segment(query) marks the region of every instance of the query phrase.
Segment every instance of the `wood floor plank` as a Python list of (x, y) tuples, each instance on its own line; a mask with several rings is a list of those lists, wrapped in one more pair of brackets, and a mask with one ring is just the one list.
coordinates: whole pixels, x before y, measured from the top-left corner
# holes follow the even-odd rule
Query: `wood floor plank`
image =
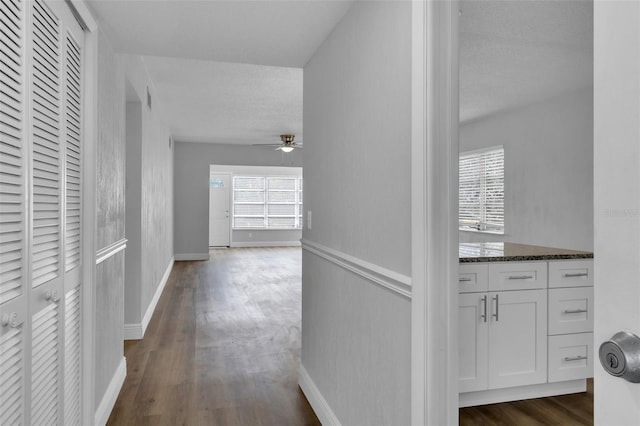
[(125, 342), (128, 376), (109, 419), (108, 425), (316, 425), (320, 424), (297, 384), (300, 352), (301, 288), (301, 252), (299, 248), (250, 248), (240, 249), (212, 250), (210, 261), (176, 262), (143, 340)]
[(460, 426), (509, 426), (513, 425), (522, 426), (593, 426), (593, 380), (589, 378), (586, 392), (550, 397), (504, 403), (492, 404), (482, 406), (462, 408), (459, 412)]

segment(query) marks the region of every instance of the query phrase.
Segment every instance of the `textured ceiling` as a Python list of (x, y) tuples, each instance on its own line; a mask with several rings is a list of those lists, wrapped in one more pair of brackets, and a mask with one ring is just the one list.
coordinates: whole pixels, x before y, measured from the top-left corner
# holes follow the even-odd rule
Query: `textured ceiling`
[(292, 133), (302, 140), (302, 112), (303, 70), (299, 68), (289, 68), (154, 57), (146, 56), (144, 60), (153, 81), (164, 112), (169, 118), (172, 135), (176, 141), (223, 143), (278, 143), (280, 133)]
[[(277, 142), (279, 134), (292, 132), (302, 139), (302, 67), (346, 13), (353, 0), (202, 0), (88, 0), (118, 52), (143, 55), (175, 140), (222, 143), (248, 143)], [(593, 78), (593, 5), (591, 0), (463, 0), (460, 5), (460, 99), (461, 121), (474, 119), (591, 86)]]
[(302, 68), (352, 5), (353, 0), (139, 0), (87, 0), (117, 52), (143, 56), (175, 141), (223, 143), (278, 143), (280, 133), (294, 133), (297, 141), (302, 139)]
[(88, 0), (89, 5), (97, 14), (116, 45), (118, 52), (144, 55), (243, 63), (289, 67), (303, 67), (316, 50), (351, 6), (352, 0), (127, 0)]
[(522, 0), (506, 1), (484, 0), (461, 1), (460, 34), (460, 116), (462, 122), (496, 113), (500, 111), (532, 103), (591, 86), (593, 81), (593, 4), (591, 0)]

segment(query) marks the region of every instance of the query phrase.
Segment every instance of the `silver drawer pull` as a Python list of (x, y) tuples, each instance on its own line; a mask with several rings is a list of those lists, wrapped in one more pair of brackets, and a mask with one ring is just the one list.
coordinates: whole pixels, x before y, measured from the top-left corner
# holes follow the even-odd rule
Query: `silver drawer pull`
[(564, 310), (564, 313), (567, 314), (588, 313), (587, 312), (589, 311), (586, 309), (578, 309), (574, 310)]
[(580, 273), (566, 273), (562, 276), (566, 277), (564, 278), (580, 277), (588, 276), (588, 274), (587, 272), (584, 272)]
[(530, 275), (521, 275), (517, 276), (509, 276), (508, 279), (511, 280), (518, 280), (533, 279), (534, 277)]
[(473, 280), (470, 278), (459, 278), (459, 282), (469, 282)]
[(577, 356), (575, 357), (565, 357), (564, 360), (565, 361), (569, 362), (572, 361), (586, 360), (587, 358), (587, 356)]

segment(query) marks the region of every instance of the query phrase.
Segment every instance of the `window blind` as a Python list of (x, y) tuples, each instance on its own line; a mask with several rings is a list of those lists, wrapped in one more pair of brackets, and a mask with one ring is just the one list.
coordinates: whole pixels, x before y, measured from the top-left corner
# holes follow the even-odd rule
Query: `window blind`
[(285, 176), (277, 177), (265, 177), (233, 176), (233, 229), (302, 229), (302, 178)]
[(504, 148), (500, 146), (478, 151), (461, 153), (459, 160), (459, 229), (504, 233)]

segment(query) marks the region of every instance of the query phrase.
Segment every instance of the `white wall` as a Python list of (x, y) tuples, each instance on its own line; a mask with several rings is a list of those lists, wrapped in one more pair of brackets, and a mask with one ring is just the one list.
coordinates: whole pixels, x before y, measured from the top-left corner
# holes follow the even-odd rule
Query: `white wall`
[[(125, 114), (124, 107), (125, 91), (123, 66), (121, 60), (113, 51), (110, 43), (101, 31), (98, 36), (98, 57), (97, 96), (98, 138), (96, 146), (96, 250), (100, 251), (125, 238)], [(106, 260), (96, 267), (95, 303), (95, 407), (100, 407), (103, 402), (111, 397), (107, 392), (123, 360), (124, 264), (124, 256), (121, 252)]]
[(593, 250), (593, 89), (585, 90), (462, 124), (460, 130), (460, 151), (464, 151), (504, 144), (505, 152), (505, 236), (498, 236), (489, 234), (460, 231), (460, 241), (506, 241), (572, 249)]
[[(640, 2), (623, 1), (613, 2), (596, 1), (594, 6), (595, 24), (594, 44), (595, 130), (595, 236), (594, 337), (596, 347), (619, 331), (627, 331), (640, 335), (640, 287), (637, 280), (640, 275), (640, 155)], [(596, 361), (594, 376), (594, 425), (640, 425), (640, 386), (609, 375)]]
[(209, 193), (209, 183), (210, 165), (265, 166), (286, 166), (302, 167), (302, 159), (301, 150), (295, 150), (290, 153), (283, 153), (262, 147), (243, 145), (230, 145), (182, 142), (175, 142), (175, 162), (174, 187), (175, 191), (174, 206), (174, 235), (176, 260), (201, 259), (208, 259)]
[[(411, 40), (411, 2), (356, 2), (345, 17), (306, 65), (304, 72), (304, 160), (305, 210), (312, 210), (312, 230), (303, 230), (303, 238), (357, 264), (381, 270), (387, 278), (396, 273), (406, 276), (411, 274), (410, 192)], [(410, 351), (411, 305), (409, 299), (351, 271), (306, 249), (303, 256), (302, 367), (339, 422), (346, 425), (392, 424), (405, 425), (410, 423), (411, 388)]]
[[(235, 230), (231, 229), (231, 247), (264, 247), (276, 245), (298, 245), (302, 235), (302, 229), (286, 230)], [(273, 167), (251, 166), (210, 165), (211, 175), (218, 173), (228, 173), (232, 175), (257, 176), (293, 176), (302, 177), (302, 167)]]
[[(128, 247), (126, 256), (127, 272), (125, 287), (125, 325), (128, 338), (141, 338), (165, 283), (173, 261), (173, 145), (169, 143), (170, 133), (158, 98), (141, 57), (130, 55), (123, 55), (129, 98), (135, 98), (136, 102), (127, 104), (127, 159), (127, 225), (133, 226), (127, 229)], [(151, 108), (147, 103), (147, 90), (151, 95)]]

